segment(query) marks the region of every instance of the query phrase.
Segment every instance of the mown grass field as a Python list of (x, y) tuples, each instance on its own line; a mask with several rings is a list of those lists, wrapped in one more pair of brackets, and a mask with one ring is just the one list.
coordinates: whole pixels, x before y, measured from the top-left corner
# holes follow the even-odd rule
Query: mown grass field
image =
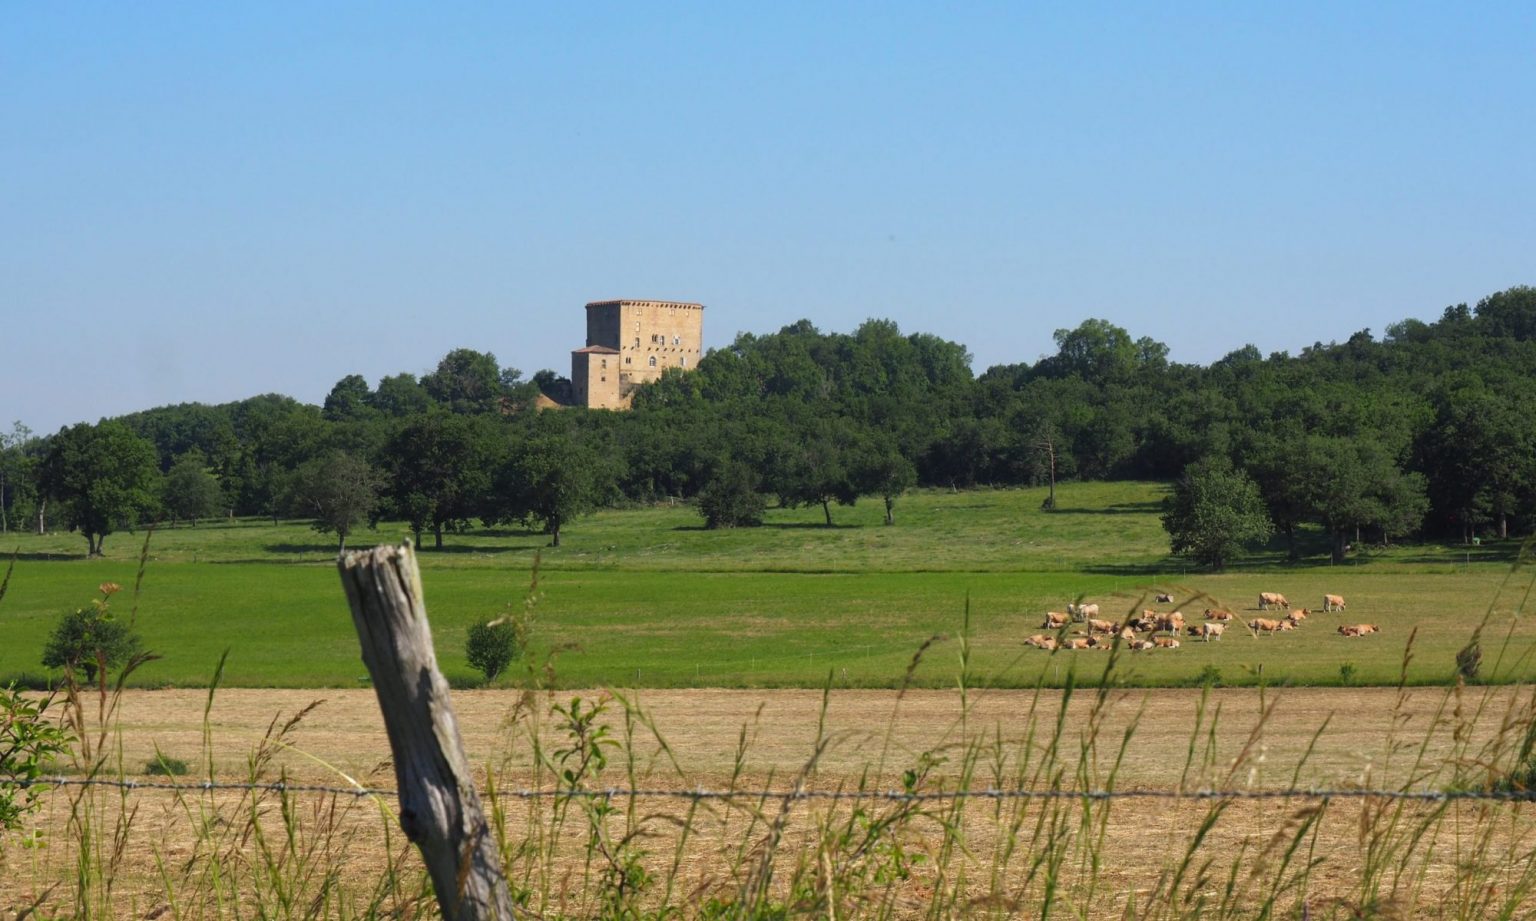
[[(469, 624), (523, 601), (536, 554), (541, 562), (532, 665), (548, 666), (561, 686), (731, 687), (896, 686), (920, 644), (937, 636), (914, 675), (924, 686), (954, 685), (965, 645), (972, 683), (1012, 687), (1094, 677), (1103, 667), (1103, 652), (1045, 654), (1021, 645), (1043, 616), (1079, 596), (1101, 603), (1106, 617), (1151, 605), (1149, 591), (1165, 587), (1181, 600), (1203, 592), (1249, 619), (1258, 591), (1284, 591), (1296, 604), (1317, 608), (1325, 591), (1347, 596), (1349, 612), (1316, 616), (1300, 631), (1256, 640), (1244, 633), (1170, 652), (1130, 656), (1122, 678), (1149, 685), (1194, 684), (1218, 674), (1222, 684), (1282, 683), (1381, 684), (1398, 680), (1409, 634), (1417, 631), (1406, 673), (1415, 684), (1450, 680), (1456, 654), (1491, 608), (1494, 614), (1484, 638), (1484, 678), (1529, 680), (1535, 630), (1516, 614), (1532, 584), (1529, 570), (1510, 570), (1519, 547), (1514, 541), (1475, 548), (1415, 546), (1369, 551), (1337, 568), (1318, 555), (1289, 565), (1277, 545), (1219, 576), (1193, 572), (1169, 555), (1158, 517), (1163, 485), (1068, 484), (1054, 513), (1040, 511), (1041, 490), (922, 491), (900, 500), (896, 527), (883, 527), (878, 502), (834, 509), (835, 528), (821, 527), (821, 509), (772, 510), (764, 528), (709, 533), (689, 506), (607, 511), (572, 524), (557, 550), (540, 533), (486, 529), (447, 535), (445, 550), (422, 549), (426, 592), (443, 668), (457, 685), (478, 683), (461, 650)], [(152, 687), (204, 685), (224, 648), (231, 649), (225, 684), (258, 687), (357, 687), (363, 673), (328, 539), (297, 522), (242, 521), (158, 530), (151, 539), (136, 622), (148, 646), (163, 657), (141, 668), (130, 683)], [(44, 681), (40, 650), (58, 613), (84, 604), (103, 580), (123, 584), (113, 608), (127, 616), (144, 534), (110, 535), (104, 560), (84, 560), (84, 540), (74, 534), (8, 536), (20, 557), (0, 611), (0, 680)], [(1348, 640), (1333, 632), (1340, 622), (1377, 622), (1384, 635)], [(407, 537), (401, 525), (355, 535), (357, 546)], [(1190, 613), (1212, 605), (1202, 598), (1182, 605)]]

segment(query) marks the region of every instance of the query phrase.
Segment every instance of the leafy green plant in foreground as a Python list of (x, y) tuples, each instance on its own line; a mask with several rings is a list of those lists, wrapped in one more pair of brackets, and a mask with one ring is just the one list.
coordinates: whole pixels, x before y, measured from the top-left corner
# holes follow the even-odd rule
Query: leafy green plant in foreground
[(0, 833), (17, 828), (26, 814), (37, 804), (44, 788), (30, 785), (41, 777), (57, 757), (68, 751), (70, 736), (53, 719), (54, 696), (27, 696), (12, 687), (0, 691)]

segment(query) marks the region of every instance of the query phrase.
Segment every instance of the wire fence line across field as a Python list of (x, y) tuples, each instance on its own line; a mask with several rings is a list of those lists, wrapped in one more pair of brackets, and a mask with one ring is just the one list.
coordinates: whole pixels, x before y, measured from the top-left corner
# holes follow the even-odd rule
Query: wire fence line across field
[[(1302, 788), (1271, 790), (1044, 790), (984, 789), (944, 791), (769, 790), (742, 790), (613, 788), (568, 790), (548, 789), (498, 789), (495, 796), (524, 800), (559, 799), (669, 799), (689, 801), (738, 801), (743, 800), (940, 802), (962, 800), (1290, 800), (1373, 799), (1430, 802), (1481, 801), (1520, 803), (1536, 801), (1536, 790), (1402, 790)], [(327, 794), (361, 797), (398, 797), (394, 789), (331, 786), (282, 782), (246, 783), (204, 781), (184, 784), (126, 779), (43, 777), (39, 778), (0, 778), (0, 784), (21, 788), (48, 787), (108, 787), (131, 791), (192, 793), (225, 791)]]

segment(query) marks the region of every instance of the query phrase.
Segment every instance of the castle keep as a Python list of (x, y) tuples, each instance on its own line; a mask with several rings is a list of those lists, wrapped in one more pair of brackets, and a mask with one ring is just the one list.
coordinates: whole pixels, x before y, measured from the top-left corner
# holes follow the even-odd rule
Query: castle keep
[(645, 300), (596, 301), (586, 304), (586, 347), (572, 351), (572, 403), (591, 408), (628, 409), (634, 390), (642, 384), (657, 380), (666, 368), (694, 369), (702, 353), (702, 304)]

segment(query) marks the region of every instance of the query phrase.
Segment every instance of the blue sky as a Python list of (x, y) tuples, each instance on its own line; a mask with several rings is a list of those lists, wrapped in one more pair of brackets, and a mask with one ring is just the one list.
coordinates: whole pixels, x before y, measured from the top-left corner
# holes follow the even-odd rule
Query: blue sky
[(583, 303), (616, 296), (703, 301), (708, 346), (808, 318), (825, 330), (849, 330), (871, 316), (966, 343), (978, 369), (1050, 354), (1052, 330), (1096, 316), (1167, 343), (1175, 360), (1206, 363), (1246, 343), (1292, 351), (1536, 281), (1536, 5), (1530, 4), (472, 4), (141, 4), (8, 4), (0, 15), (0, 428), (17, 418), (40, 432), (170, 402), (220, 402), (273, 391), (317, 403), (343, 374), (422, 373), (455, 346), (493, 351), (504, 365), (569, 373), (569, 350), (583, 345)]

